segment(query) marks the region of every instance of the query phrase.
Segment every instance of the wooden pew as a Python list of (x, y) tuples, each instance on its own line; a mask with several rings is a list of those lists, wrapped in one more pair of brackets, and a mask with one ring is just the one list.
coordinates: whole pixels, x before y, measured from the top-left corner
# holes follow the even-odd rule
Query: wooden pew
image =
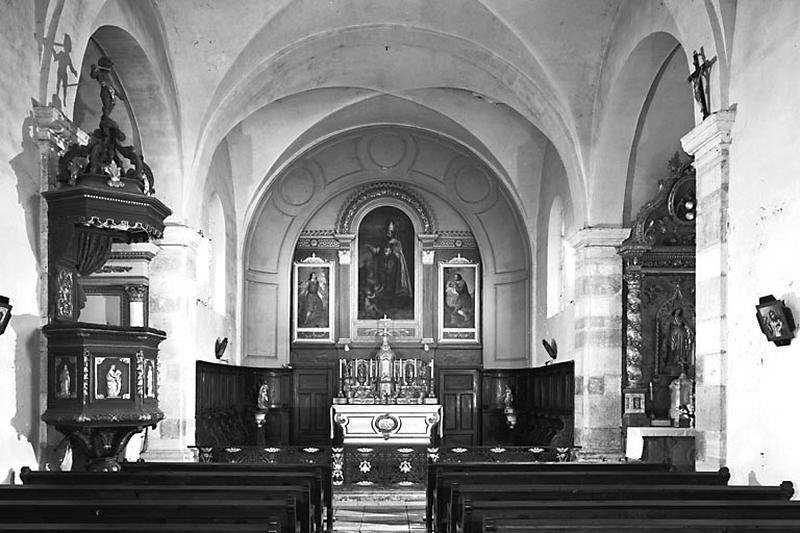
[(315, 516), (315, 521), (322, 527), (321, 517), (322, 507), (326, 508), (326, 519), (328, 530), (332, 529), (333, 514), (332, 497), (332, 481), (331, 468), (330, 464), (312, 463), (206, 463), (184, 462), (127, 462), (122, 464), (122, 472), (142, 472), (165, 471), (185, 472), (189, 471), (234, 472), (269, 471), (290, 473), (299, 472), (312, 472), (317, 474), (319, 478), (319, 488), (313, 487), (312, 501), (318, 501), (316, 508), (320, 514)]
[(795, 533), (800, 531), (800, 520), (776, 518), (750, 519), (694, 519), (682, 518), (654, 519), (638, 522), (630, 520), (608, 519), (577, 519), (567, 522), (562, 519), (558, 521), (539, 520), (535, 523), (525, 520), (489, 517), (484, 519), (482, 531), (486, 533), (664, 533), (676, 533), (688, 531), (695, 533)]
[(482, 471), (440, 472), (436, 477), (432, 501), (429, 505), (433, 512), (437, 532), (446, 531), (446, 508), (451, 499), (451, 488), (455, 483), (486, 484), (496, 484), (500, 475), (505, 485), (526, 484), (638, 484), (642, 485), (653, 484), (687, 484), (710, 485), (726, 485), (730, 477), (729, 469), (723, 467), (717, 472), (699, 472), (631, 471), (595, 470), (591, 463), (587, 463), (588, 468), (583, 472), (571, 466), (567, 471), (550, 470), (538, 471), (529, 467), (520, 471), (511, 471), (499, 473)]
[(181, 490), (191, 492), (196, 491), (208, 491), (207, 487), (238, 487), (239, 493), (252, 492), (271, 492), (270, 497), (283, 496), (291, 492), (297, 502), (295, 512), (301, 525), (301, 531), (311, 531), (321, 528), (319, 506), (315, 508), (311, 503), (312, 486), (316, 483), (319, 488), (318, 477), (312, 472), (298, 473), (278, 472), (148, 472), (132, 473), (128, 472), (110, 473), (64, 472), (36, 472), (23, 468), (20, 477), (25, 484), (34, 487), (45, 485), (57, 485), (68, 491), (72, 487), (101, 485), (108, 487), (104, 498), (111, 497), (116, 486), (137, 486), (151, 490), (157, 487), (175, 487), (178, 498)]
[(61, 530), (61, 525), (73, 523), (109, 525), (119, 523), (140, 524), (140, 531), (147, 531), (151, 524), (195, 525), (204, 523), (217, 525), (219, 531), (225, 531), (229, 524), (251, 524), (260, 525), (262, 529), (280, 532), (296, 532), (300, 530), (296, 517), (294, 497), (288, 496), (274, 500), (166, 500), (128, 500), (106, 499), (89, 501), (80, 499), (43, 499), (8, 501), (0, 501), (0, 529), (5, 529), (7, 524), (35, 524), (39, 527), (48, 523), (53, 531)]
[(625, 500), (685, 500), (768, 501), (788, 501), (794, 493), (793, 484), (786, 480), (780, 486), (650, 485), (569, 485), (523, 484), (513, 486), (513, 491), (509, 491), (507, 484), (494, 484), (478, 485), (457, 483), (451, 486), (451, 501), (446, 510), (446, 517), (448, 524), (460, 524), (464, 519), (466, 509), (475, 507), (476, 502), (495, 501), (555, 501), (588, 500), (593, 501), (610, 500), (614, 501)]
[(567, 462), (535, 462), (491, 462), (439, 463), (429, 462), (428, 467), (426, 489), (426, 524), (428, 532), (432, 531), (434, 510), (439, 499), (436, 490), (439, 477), (446, 474), (487, 472), (492, 475), (520, 472), (569, 472), (574, 471), (587, 472), (665, 472), (670, 469), (669, 465), (662, 463), (622, 462), (589, 463)]
[(544, 521), (560, 521), (568, 523), (574, 520), (591, 519), (615, 519), (626, 522), (645, 523), (652, 519), (670, 519), (678, 517), (689, 519), (768, 519), (778, 517), (785, 519), (796, 519), (800, 524), (800, 503), (787, 501), (743, 501), (709, 500), (703, 501), (681, 500), (663, 501), (659, 500), (575, 501), (518, 501), (478, 501), (465, 508), (463, 519), (452, 531), (459, 533), (473, 533), (482, 531), (484, 518), (501, 518), (505, 520), (527, 520), (529, 524), (538, 524)]

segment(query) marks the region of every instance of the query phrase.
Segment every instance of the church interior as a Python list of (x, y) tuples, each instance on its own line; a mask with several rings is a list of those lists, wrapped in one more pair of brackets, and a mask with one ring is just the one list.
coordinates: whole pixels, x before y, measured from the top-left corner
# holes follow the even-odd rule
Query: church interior
[[(0, 297), (0, 483), (15, 486), (59, 470), (112, 473), (152, 463), (195, 463), (316, 464), (332, 489), (398, 486), (436, 492), (450, 462), (657, 464), (688, 474), (725, 473), (729, 485), (772, 488), (800, 482), (800, 460), (791, 445), (800, 434), (788, 415), (797, 403), (800, 349), (793, 313), (800, 316), (800, 254), (791, 220), (800, 218), (800, 142), (793, 119), (800, 116), (800, 3), (789, 0), (402, 0), (235, 0), (5, 0), (0, 18), (0, 230), (3, 234)], [(312, 505), (299, 529), (324, 528), (324, 512)], [(475, 531), (525, 531), (487, 519)], [(435, 506), (424, 513), (438, 532), (443, 511)]]

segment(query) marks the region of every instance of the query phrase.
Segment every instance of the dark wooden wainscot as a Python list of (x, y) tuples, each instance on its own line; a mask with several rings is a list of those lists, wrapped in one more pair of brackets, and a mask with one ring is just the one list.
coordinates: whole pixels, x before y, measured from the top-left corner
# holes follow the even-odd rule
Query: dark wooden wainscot
[[(536, 445), (571, 446), (573, 442), (574, 414), (574, 361), (566, 362), (529, 369), (483, 370), (482, 404), (481, 408), (483, 445)], [(511, 404), (517, 419), (512, 429), (506, 412), (506, 386), (511, 392)]]
[(266, 444), (289, 444), (291, 433), (292, 373), (289, 368), (258, 368), (235, 366), (198, 361), (196, 377), (196, 442), (198, 446), (219, 446), (253, 444), (259, 443), (258, 429), (255, 422), (259, 389), (264, 382), (269, 386), (269, 406), (267, 410), (266, 423), (261, 436)]

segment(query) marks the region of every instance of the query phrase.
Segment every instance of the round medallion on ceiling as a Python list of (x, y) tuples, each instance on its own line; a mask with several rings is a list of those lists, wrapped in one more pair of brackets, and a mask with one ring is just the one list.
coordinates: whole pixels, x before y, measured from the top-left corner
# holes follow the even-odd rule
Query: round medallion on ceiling
[(286, 174), (281, 184), (280, 193), (281, 197), (285, 203), (291, 206), (300, 206), (305, 204), (313, 197), (315, 189), (315, 180), (313, 175), (308, 169), (302, 168), (294, 168)]
[(375, 135), (369, 140), (368, 153), (371, 161), (376, 165), (385, 169), (392, 168), (398, 165), (405, 157), (407, 150), (406, 142), (403, 138), (395, 134), (386, 132)]
[(472, 165), (466, 165), (457, 171), (454, 184), (456, 194), (462, 201), (472, 204), (479, 203), (485, 200), (491, 193), (491, 183), (489, 178), (483, 170)]

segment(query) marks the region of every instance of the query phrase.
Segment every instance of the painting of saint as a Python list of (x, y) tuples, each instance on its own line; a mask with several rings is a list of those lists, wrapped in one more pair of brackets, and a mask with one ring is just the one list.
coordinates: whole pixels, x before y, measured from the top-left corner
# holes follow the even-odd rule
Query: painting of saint
[(445, 328), (475, 328), (475, 309), (473, 296), (475, 284), (474, 279), (474, 269), (463, 269), (455, 267), (446, 267), (444, 271), (446, 281), (444, 290), (445, 314), (443, 318)]
[(385, 315), (394, 319), (414, 319), (414, 265), (415, 250), (414, 228), (408, 216), (398, 208), (384, 205), (368, 213), (359, 226), (358, 237), (359, 262), (358, 271), (358, 319), (377, 319)]
[(298, 298), (298, 306), (297, 327), (302, 328), (329, 328), (329, 285), (327, 277), (328, 268), (300, 267), (298, 270), (299, 282), (297, 298)]

